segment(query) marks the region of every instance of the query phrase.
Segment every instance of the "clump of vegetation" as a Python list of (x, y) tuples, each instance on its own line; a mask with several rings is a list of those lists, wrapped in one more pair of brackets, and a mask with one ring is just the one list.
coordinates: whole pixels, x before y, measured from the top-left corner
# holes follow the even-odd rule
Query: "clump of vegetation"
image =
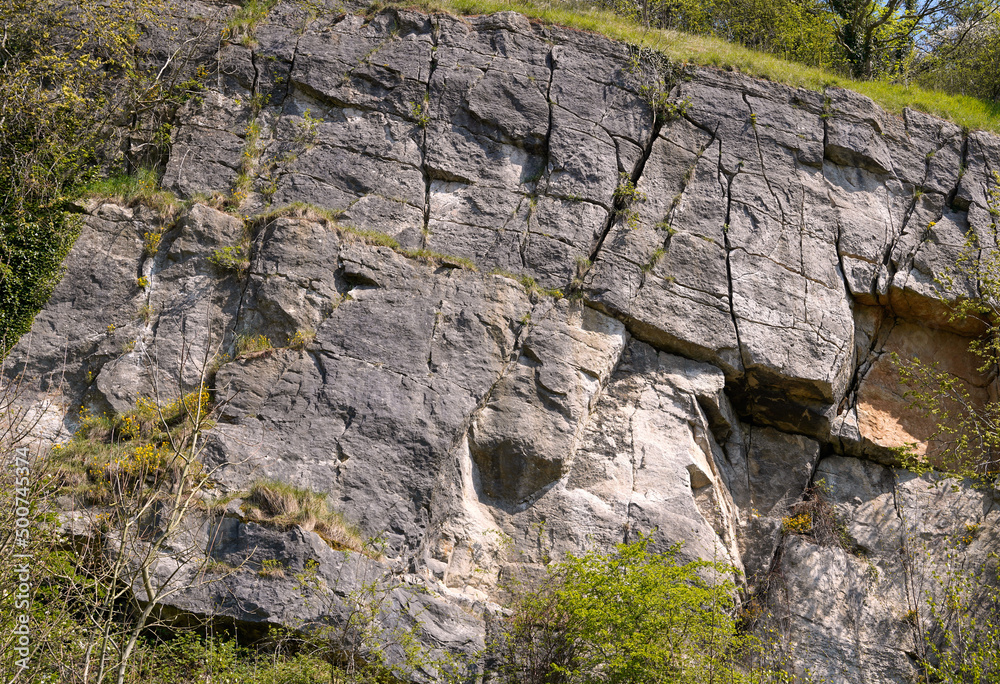
[(280, 560), (274, 559), (265, 559), (261, 561), (261, 567), (257, 574), (261, 577), (277, 579), (281, 579), (285, 577), (285, 566)]
[(297, 218), (321, 223), (338, 231), (341, 235), (355, 239), (368, 245), (386, 247), (406, 257), (426, 262), (438, 263), (474, 271), (478, 270), (477, 265), (468, 258), (440, 253), (426, 249), (405, 248), (393, 237), (380, 231), (359, 228), (340, 223), (344, 211), (325, 208), (303, 202), (297, 202), (271, 209), (250, 219), (251, 226), (259, 227), (283, 217)]
[(666, 254), (666, 248), (658, 247), (651, 254), (648, 262), (642, 266), (642, 272), (652, 272), (658, 263)]
[(808, 537), (814, 543), (825, 546), (835, 546), (851, 553), (858, 553), (857, 546), (835, 508), (827, 499), (827, 488), (824, 481), (820, 480), (805, 489), (802, 500), (790, 507), (788, 516), (782, 518), (782, 531), (788, 534), (794, 534)]
[(246, 358), (266, 353), (273, 350), (274, 346), (269, 338), (261, 333), (257, 335), (238, 335), (235, 340), (235, 354), (236, 358)]
[(160, 176), (154, 168), (139, 168), (132, 174), (119, 174), (93, 180), (79, 190), (80, 195), (92, 199), (110, 202), (124, 206), (144, 205), (156, 211), (164, 221), (170, 222), (180, 210), (182, 203), (172, 192), (160, 189)]
[(143, 252), (146, 257), (152, 257), (158, 252), (160, 244), (162, 240), (162, 230), (158, 230), (156, 231), (148, 231), (144, 232), (143, 241)]
[(249, 520), (279, 527), (299, 526), (308, 531), (314, 531), (333, 547), (363, 553), (367, 550), (359, 530), (344, 519), (342, 515), (330, 509), (325, 495), (273, 480), (259, 480), (252, 485), (244, 498), (243, 510)]
[(147, 303), (139, 307), (136, 314), (136, 318), (146, 324), (148, 324), (152, 318), (155, 312), (154, 307)]
[(398, 248), (397, 251), (406, 257), (430, 263), (437, 263), (472, 271), (478, 271), (477, 265), (470, 259), (458, 256), (444, 254), (426, 249), (418, 249)]
[(410, 102), (411, 115), (413, 118), (421, 128), (425, 128), (430, 122), (429, 94), (425, 94), (424, 99), (418, 103)]
[(289, 340), (288, 345), (289, 348), (297, 350), (302, 350), (315, 340), (316, 336), (315, 330), (309, 329), (298, 329)]
[(812, 514), (807, 511), (792, 515), (787, 516), (782, 519), (782, 531), (787, 534), (807, 535), (811, 534), (813, 529), (812, 518)]
[(340, 209), (331, 209), (304, 202), (295, 202), (272, 208), (252, 218), (250, 223), (254, 226), (262, 226), (272, 222), (282, 217), (297, 218), (325, 224), (329, 227), (336, 226), (344, 212)]
[(216, 250), (208, 257), (208, 261), (222, 274), (235, 274), (239, 276), (245, 275), (249, 269), (250, 265), (248, 244), (242, 244), (233, 246), (227, 246)]
[(488, 272), (488, 275), (497, 275), (514, 280), (521, 284), (529, 294), (537, 296), (549, 296), (558, 299), (562, 299), (565, 295), (561, 290), (544, 288), (531, 276), (524, 274), (517, 274), (501, 269), (494, 269)]
[(266, 17), (269, 12), (278, 4), (278, 0), (247, 0), (228, 21), (224, 33), (224, 37), (233, 42), (250, 48), (255, 45), (254, 33), (257, 27)]
[(653, 552), (649, 536), (633, 542), (619, 545), (609, 553), (592, 552), (551, 564), (539, 586), (532, 589), (516, 583), (509, 588), (510, 613), (488, 649), (499, 663), (499, 681), (505, 684), (627, 682), (634, 684), (673, 682), (703, 682), (710, 672), (716, 681), (786, 682), (778, 665), (747, 668), (744, 664), (749, 657), (764, 655), (767, 644), (741, 633), (733, 616), (736, 608), (732, 566), (701, 561), (679, 563), (677, 545), (663, 552)]
[(398, 241), (393, 237), (379, 231), (374, 230), (340, 226), (343, 232), (355, 238), (368, 245), (386, 247), (395, 251), (401, 250), (402, 248)]
[(234, 182), (230, 198), (227, 203), (227, 208), (237, 211), (249, 195), (253, 184), (253, 176), (263, 151), (263, 144), (261, 140), (262, 127), (259, 121), (254, 119), (247, 126), (244, 131), (244, 147), (240, 167)]
[(634, 229), (638, 227), (639, 215), (633, 206), (638, 202), (646, 200), (646, 195), (637, 189), (635, 184), (627, 173), (622, 172), (613, 195), (617, 213), (621, 216), (629, 227)]

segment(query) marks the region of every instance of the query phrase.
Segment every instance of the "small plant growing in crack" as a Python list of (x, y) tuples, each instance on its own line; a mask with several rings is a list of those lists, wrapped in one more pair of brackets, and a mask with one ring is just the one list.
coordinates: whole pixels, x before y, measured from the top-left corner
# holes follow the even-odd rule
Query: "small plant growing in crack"
[(143, 252), (146, 257), (153, 257), (157, 252), (162, 239), (162, 233), (157, 231), (147, 231), (144, 233), (143, 244)]
[(646, 200), (646, 195), (637, 189), (636, 185), (627, 173), (621, 172), (619, 177), (619, 181), (613, 195), (619, 213), (630, 228), (634, 229), (638, 228), (639, 222), (639, 213), (633, 208), (636, 202)]
[(319, 130), (319, 124), (324, 123), (323, 119), (312, 116), (310, 109), (305, 109), (302, 114), (302, 121), (294, 123), (298, 131), (295, 137), (295, 142), (303, 145), (308, 149), (315, 145), (318, 138)]
[(674, 227), (673, 227), (667, 218), (666, 217), (655, 225), (655, 229), (664, 231), (670, 236), (674, 235), (679, 231)]
[(233, 209), (238, 208), (248, 196), (253, 182), (253, 172), (259, 161), (263, 148), (261, 141), (261, 124), (255, 119), (245, 128), (245, 143), (239, 171), (235, 180), (229, 206)]
[(244, 244), (224, 247), (214, 251), (212, 255), (208, 257), (208, 261), (214, 266), (216, 270), (222, 274), (227, 274), (231, 273), (241, 276), (249, 270), (249, 246)]
[(414, 119), (421, 128), (426, 128), (430, 121), (429, 94), (425, 94), (423, 101), (418, 103), (410, 102), (411, 114)]
[(235, 355), (237, 359), (260, 355), (270, 351), (274, 349), (273, 345), (267, 336), (261, 334), (259, 335), (238, 335), (235, 341)]
[(585, 277), (592, 265), (592, 261), (588, 258), (583, 256), (577, 256), (575, 259), (575, 272), (574, 277), (571, 282), (570, 289), (574, 295), (579, 294), (583, 286)]
[(641, 270), (646, 273), (652, 272), (655, 267), (661, 258), (666, 254), (666, 250), (661, 247), (655, 249), (651, 255), (649, 261), (644, 265), (643, 265)]
[(288, 348), (295, 350), (303, 350), (308, 345), (314, 341), (316, 337), (316, 332), (312, 329), (298, 329), (290, 339), (288, 343)]
[(261, 569), (258, 571), (258, 575), (263, 578), (270, 578), (279, 579), (285, 577), (285, 566), (280, 560), (274, 559), (264, 559), (261, 563)]
[(664, 122), (676, 120), (684, 116), (690, 104), (690, 100), (674, 101), (670, 98), (670, 92), (659, 86), (643, 85), (640, 89), (640, 93), (658, 118)]
[(150, 322), (155, 311), (153, 307), (148, 303), (141, 306), (137, 311), (136, 318), (146, 324)]

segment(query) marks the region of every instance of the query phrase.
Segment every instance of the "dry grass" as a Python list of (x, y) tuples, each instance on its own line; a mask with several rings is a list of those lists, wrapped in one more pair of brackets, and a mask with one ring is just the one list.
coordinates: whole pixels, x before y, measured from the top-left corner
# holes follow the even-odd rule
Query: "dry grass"
[(360, 531), (344, 519), (342, 515), (330, 509), (325, 495), (272, 480), (257, 480), (244, 498), (243, 510), (249, 520), (282, 528), (298, 526), (308, 531), (314, 531), (333, 547), (363, 553), (368, 553)]
[(325, 208), (304, 202), (293, 202), (293, 203), (272, 208), (252, 218), (251, 222), (254, 227), (262, 227), (280, 218), (284, 217), (301, 219), (323, 224), (329, 227), (336, 226), (344, 211)]

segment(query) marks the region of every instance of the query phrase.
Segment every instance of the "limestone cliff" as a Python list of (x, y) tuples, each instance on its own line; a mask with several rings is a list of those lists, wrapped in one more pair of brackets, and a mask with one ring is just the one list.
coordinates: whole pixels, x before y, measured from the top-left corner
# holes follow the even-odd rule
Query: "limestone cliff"
[[(338, 211), (339, 229), (305, 210), (249, 221), (195, 202), (168, 228), (155, 255), (144, 254), (143, 237), (166, 219), (143, 207), (92, 206), (61, 285), (13, 354), (35, 383), (49, 438), (65, 438), (75, 427), (76, 406), (124, 410), (149, 393), (148, 358), (166, 376), (208, 348), (232, 352), (237, 336), (264, 335), (282, 348), (300, 331), (316, 331), (309, 344), (225, 362), (214, 377), (217, 392), (232, 398), (210, 439), (223, 490), (236, 490), (262, 474), (331, 494), (337, 508), (371, 534), (387, 534), (391, 568), (433, 591), (419, 595), (429, 640), (465, 649), (481, 641), (487, 602), (503, 568), (615, 543), (656, 527), (663, 542), (684, 541), (683, 555), (724, 560), (746, 571), (747, 592), (762, 590), (795, 654), (797, 669), (834, 682), (911, 682), (923, 641), (918, 613), (941, 556), (918, 549), (942, 550), (968, 525), (978, 532), (961, 550), (972, 563), (999, 549), (995, 492), (939, 484), (894, 467), (892, 447), (926, 439), (932, 424), (908, 409), (889, 352), (941, 361), (985, 401), (993, 379), (980, 376), (966, 346), (977, 330), (950, 322), (936, 277), (955, 261), (970, 231), (993, 247), (986, 187), (1000, 163), (1000, 139), (907, 110), (898, 118), (848, 90), (805, 91), (707, 68), (683, 68), (595, 35), (536, 24), (513, 12), (466, 18), (401, 11), (307, 15), (297, 6), (280, 5), (257, 27), (252, 47), (223, 43), (203, 56), (219, 68), (208, 89), (180, 110), (162, 185), (183, 197), (240, 192), (244, 217), (299, 201)], [(301, 611), (278, 582), (246, 574), (172, 598), (177, 607), (230, 616), (246, 622), (280, 622)], [(228, 517), (216, 557), (256, 548), (299, 569), (312, 556), (331, 574), (340, 557), (305, 530), (280, 533)], [(781, 532), (781, 519), (819, 479), (851, 538), (850, 550)], [(252, 226), (249, 273), (221, 275), (208, 258), (243, 239), (245, 224)], [(185, 30), (235, 8), (192, 2), (177, 21)], [(502, 536), (512, 537), (517, 555), (503, 550)]]

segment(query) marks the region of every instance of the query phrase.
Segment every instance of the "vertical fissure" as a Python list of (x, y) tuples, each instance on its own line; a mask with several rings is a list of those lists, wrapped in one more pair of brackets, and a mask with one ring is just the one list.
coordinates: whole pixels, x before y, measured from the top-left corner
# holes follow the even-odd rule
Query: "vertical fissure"
[(913, 558), (906, 527), (906, 521), (900, 504), (898, 486), (898, 472), (896, 468), (891, 468), (893, 505), (900, 527), (900, 547), (904, 578), (904, 583), (909, 609), (914, 617), (913, 624), (916, 645), (921, 662), (926, 659), (926, 641), (924, 633), (924, 628), (917, 599), (917, 593), (914, 584), (912, 562)]
[(734, 300), (734, 286), (731, 255), (734, 250), (730, 240), (729, 229), (731, 219), (732, 201), (732, 186), (740, 171), (739, 167), (731, 174), (723, 170), (722, 159), (722, 141), (719, 139), (719, 153), (717, 171), (719, 184), (725, 196), (726, 206), (724, 222), (722, 229), (723, 237), (723, 245), (726, 253), (725, 257), (728, 302), (730, 314), (740, 358), (743, 369), (742, 382), (750, 410), (750, 415), (753, 415), (753, 400), (747, 379), (747, 362), (741, 338)]
[(423, 103), (416, 108), (421, 120), (417, 123), (421, 126), (421, 170), (425, 193), (423, 207), (421, 238), (421, 248), (425, 250), (428, 246), (428, 239), (430, 228), (431, 185), (432, 181), (428, 165), (428, 129), (430, 125), (431, 111), (431, 93), (434, 76), (438, 63), (437, 53), (440, 34), (440, 25), (436, 17), (431, 17), (431, 53), (427, 78), (427, 84)]
[[(637, 161), (629, 178), (633, 187), (637, 186), (648, 160), (652, 153), (653, 147), (660, 134), (665, 122), (661, 116), (654, 113), (654, 118), (650, 136), (641, 156)], [(589, 261), (593, 264), (615, 222), (627, 209), (627, 202), (620, 198), (615, 198), (601, 233), (590, 253)]]

